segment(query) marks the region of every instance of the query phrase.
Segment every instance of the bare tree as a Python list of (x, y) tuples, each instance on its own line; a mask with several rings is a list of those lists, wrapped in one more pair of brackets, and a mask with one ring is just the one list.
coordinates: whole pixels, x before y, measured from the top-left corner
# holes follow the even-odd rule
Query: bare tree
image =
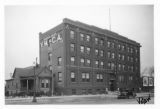
[(152, 67), (145, 67), (141, 74), (142, 76), (147, 75), (150, 77), (154, 77), (154, 66), (150, 66)]
[(154, 77), (154, 66), (153, 66), (151, 67), (150, 68), (150, 72), (149, 73), (150, 77)]

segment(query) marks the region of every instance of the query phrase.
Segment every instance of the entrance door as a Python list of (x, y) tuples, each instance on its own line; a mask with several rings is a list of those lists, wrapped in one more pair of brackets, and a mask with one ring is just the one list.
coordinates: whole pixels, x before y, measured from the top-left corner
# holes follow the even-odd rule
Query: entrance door
[(110, 80), (110, 90), (113, 91), (114, 91), (114, 80)]

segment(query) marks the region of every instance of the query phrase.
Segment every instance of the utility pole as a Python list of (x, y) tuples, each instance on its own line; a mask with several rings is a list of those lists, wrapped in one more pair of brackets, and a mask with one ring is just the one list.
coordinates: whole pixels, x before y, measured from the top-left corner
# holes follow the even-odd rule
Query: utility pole
[(52, 72), (51, 70), (52, 78), (52, 87), (51, 85), (52, 89), (51, 90), (53, 91), (51, 92), (53, 97), (54, 93), (54, 78), (53, 67), (52, 68)]

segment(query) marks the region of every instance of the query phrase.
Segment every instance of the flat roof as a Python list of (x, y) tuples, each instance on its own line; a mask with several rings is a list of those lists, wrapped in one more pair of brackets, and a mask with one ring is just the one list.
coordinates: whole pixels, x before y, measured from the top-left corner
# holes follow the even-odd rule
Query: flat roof
[(61, 25), (64, 24), (69, 24), (77, 27), (80, 28), (93, 32), (97, 34), (99, 34), (112, 38), (116, 39), (116, 40), (131, 44), (136, 46), (141, 47), (140, 43), (137, 42), (128, 38), (117, 33), (109, 30), (100, 28), (93, 25), (89, 25), (81, 22), (72, 20), (67, 18), (64, 18), (62, 23), (58, 25), (43, 33), (40, 32), (39, 34), (43, 34), (45, 35), (49, 33), (49, 32), (53, 30), (57, 27), (63, 26)]
[(66, 18), (64, 18), (63, 21), (63, 23), (65, 23), (73, 25), (78, 27), (83, 28), (96, 33), (101, 34), (102, 34), (109, 37), (114, 38), (121, 41), (128, 42), (134, 45), (141, 47), (140, 43), (137, 42), (133, 40), (127, 38), (121, 35), (119, 35), (119, 34), (112, 31), (106, 29), (102, 29), (98, 27), (91, 25), (86, 24), (78, 21), (74, 21), (70, 19)]

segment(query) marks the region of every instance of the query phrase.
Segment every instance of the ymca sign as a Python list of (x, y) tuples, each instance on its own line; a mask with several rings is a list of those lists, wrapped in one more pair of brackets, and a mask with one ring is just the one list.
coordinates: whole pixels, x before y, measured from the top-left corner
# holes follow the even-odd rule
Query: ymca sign
[(45, 40), (41, 42), (41, 47), (46, 46), (52, 43), (53, 44), (59, 42), (63, 42), (62, 35), (59, 33), (55, 33), (51, 35), (44, 39)]
[(63, 42), (62, 36), (58, 33), (58, 34), (55, 33), (51, 35), (52, 41), (52, 43), (61, 42)]

